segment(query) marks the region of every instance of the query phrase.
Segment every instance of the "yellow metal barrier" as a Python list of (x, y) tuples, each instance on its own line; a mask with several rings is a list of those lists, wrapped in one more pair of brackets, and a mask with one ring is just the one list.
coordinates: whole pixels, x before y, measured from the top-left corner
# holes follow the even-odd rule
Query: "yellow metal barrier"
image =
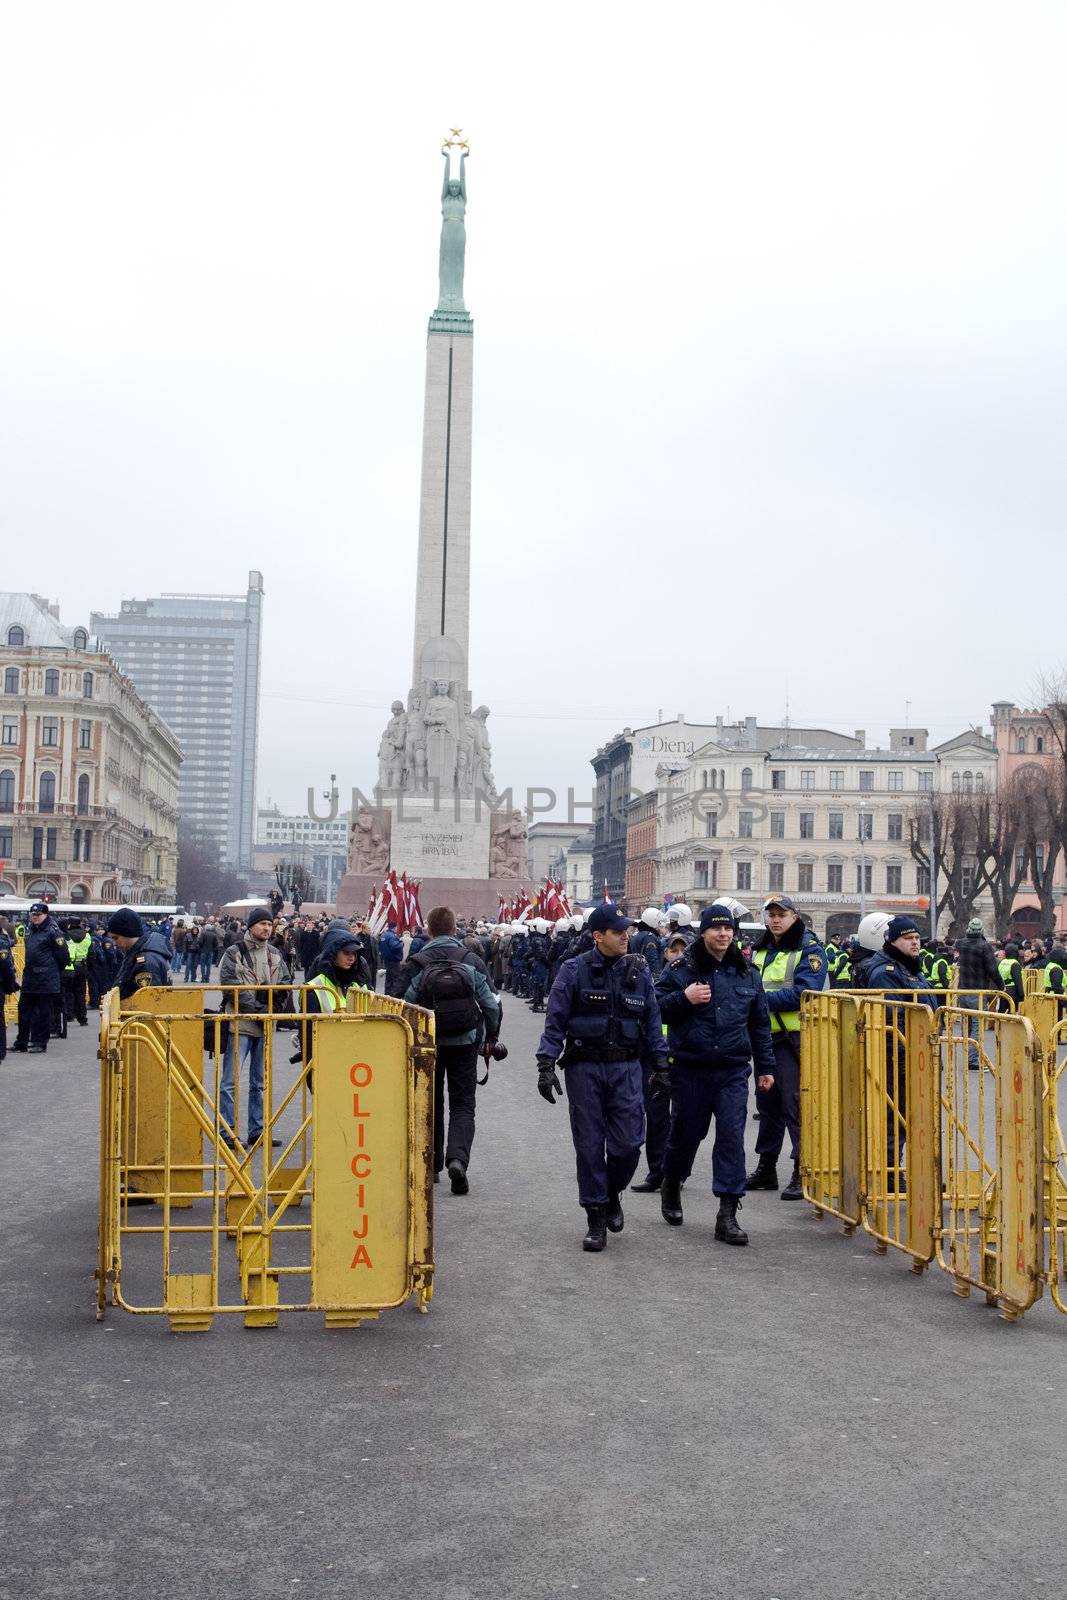
[[(891, 1246), (909, 1255), (917, 1272), (934, 1260), (951, 1275), (957, 1294), (978, 1286), (1010, 1321), (1034, 1303), (1047, 1280), (1058, 1306), (1060, 1281), (1067, 1281), (1067, 1158), (1057, 1108), (1060, 1077), (1067, 1077), (1051, 1045), (1043, 1055), (1029, 1017), (986, 1010), (976, 1031), (970, 1006), (910, 1004), (908, 992), (830, 993), (805, 997), (801, 1013), (801, 1166), (805, 1197), (817, 1208), (841, 1217), (849, 1232), (859, 1219), (883, 1252)], [(1049, 1267), (1043, 1261), (1044, 1212), (1049, 1214)], [(1067, 1043), (1067, 1020), (1056, 1024), (1058, 1044)]]
[[(17, 936), (12, 943), (11, 953), (16, 975), (20, 984), (25, 964), (25, 941), (21, 936)], [(17, 1024), (18, 1012), (18, 992), (5, 996), (4, 1005), (4, 1017), (6, 1025)]]
[(1045, 974), (1043, 968), (1026, 967), (1021, 969), (1024, 989), (1024, 997), (1028, 998), (1034, 995), (1038, 995), (1044, 992), (1044, 984)]
[[(225, 1014), (204, 1013), (204, 989), (143, 989), (120, 1009), (113, 991), (101, 1012), (101, 1148), (98, 1316), (110, 1305), (167, 1315), (172, 1331), (204, 1331), (216, 1313), (242, 1312), (247, 1327), (276, 1326), (281, 1311), (320, 1310), (328, 1327), (357, 1325), (416, 1294), (420, 1310), (427, 1310), (433, 1286), (432, 1209), (433, 1026), (430, 1012), (354, 991), (344, 1012), (307, 1012), (306, 990), (253, 991), (267, 1008), (252, 1015), (231, 1009), (246, 990), (223, 990)], [(262, 1064), (263, 1133), (250, 1145), (239, 1139), (241, 1056), (247, 1053), (249, 1068)], [(222, 1114), (224, 1066), (233, 1057), (234, 1127)], [(249, 1046), (261, 1026), (262, 1045)]]

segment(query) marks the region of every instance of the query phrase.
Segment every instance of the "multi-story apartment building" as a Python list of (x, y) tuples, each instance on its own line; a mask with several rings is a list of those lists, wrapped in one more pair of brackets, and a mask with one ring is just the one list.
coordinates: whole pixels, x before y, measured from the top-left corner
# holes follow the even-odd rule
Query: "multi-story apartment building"
[(58, 609), (34, 594), (3, 593), (0, 598), (0, 856), (4, 863), (0, 892), (84, 903), (173, 903), (176, 895), (177, 798), (181, 753), (178, 740), (84, 627), (66, 628), (59, 622)]
[[(909, 820), (923, 829), (932, 796), (995, 788), (997, 753), (992, 741), (973, 729), (931, 750), (923, 729), (892, 729), (889, 750), (780, 747), (746, 752), (711, 742), (696, 750), (684, 771), (661, 775), (654, 792), (631, 803), (632, 828), (641, 828), (654, 811), (657, 843), (635, 855), (627, 870), (647, 869), (639, 899), (683, 898), (697, 908), (725, 892), (756, 910), (770, 892), (786, 892), (820, 934), (839, 937), (854, 930), (864, 910), (924, 913), (929, 908), (929, 872), (912, 858), (909, 847)], [(975, 913), (988, 916), (990, 904), (979, 898)], [(656, 874), (649, 886), (647, 868)]]
[(168, 594), (145, 600), (122, 600), (119, 615), (92, 614), (89, 625), (152, 706), (178, 735), (184, 752), (179, 797), (182, 828), (215, 840), (224, 864), (243, 872), (252, 866), (256, 817), (255, 791), (257, 758), (263, 586), (261, 573), (251, 571), (246, 596)]
[(258, 811), (252, 882), (250, 888), (264, 892), (274, 886), (274, 869), (283, 860), (304, 866), (311, 877), (316, 898), (331, 903), (346, 869), (348, 850), (349, 812), (339, 812), (334, 819), (320, 820), (306, 814), (284, 814), (274, 805)]
[(598, 895), (606, 882), (612, 898), (620, 898), (625, 892), (629, 803), (654, 788), (659, 770), (683, 769), (699, 750), (711, 741), (720, 751), (735, 750), (757, 754), (782, 744), (840, 751), (863, 748), (862, 730), (852, 737), (829, 730), (760, 726), (752, 715), (733, 723), (718, 715), (714, 724), (688, 724), (680, 712), (675, 720), (634, 729), (625, 728), (600, 748), (592, 759), (595, 779), (592, 879)]
[(574, 835), (573, 829), (567, 830), (569, 836), (560, 840), (555, 855), (548, 861), (547, 876), (564, 884), (569, 903), (574, 908), (585, 904), (593, 897), (592, 882), (592, 864), (593, 832), (591, 826)]
[[(1061, 752), (1049, 714), (1042, 710), (1022, 710), (1009, 701), (998, 701), (992, 705), (992, 726), (998, 761), (998, 782), (1004, 791), (1019, 774), (1031, 768), (1055, 771), (1062, 767)], [(1040, 901), (1031, 882), (1023, 880), (1013, 906), (1013, 923), (1019, 932), (1033, 934), (1043, 931), (1041, 925)], [(1067, 864), (1062, 853), (1057, 850), (1057, 860), (1050, 865), (1054, 878), (1052, 893), (1055, 900), (1058, 931), (1062, 934), (1067, 926)], [(1044, 844), (1038, 853), (1043, 862)]]

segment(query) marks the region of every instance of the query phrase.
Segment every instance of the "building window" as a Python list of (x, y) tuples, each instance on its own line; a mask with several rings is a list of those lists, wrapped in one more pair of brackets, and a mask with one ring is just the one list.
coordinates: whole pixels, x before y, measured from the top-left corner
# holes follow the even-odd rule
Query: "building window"
[(828, 815), (829, 819), (828, 836), (830, 840), (843, 840), (844, 834), (844, 813), (840, 811), (830, 811)]
[(87, 829), (84, 834), (83, 841), (83, 862), (88, 863), (91, 859), (92, 830)]
[(887, 786), (890, 791), (902, 791), (904, 786), (903, 781), (903, 772), (899, 770), (890, 770), (888, 774)]
[(57, 831), (54, 827), (46, 829), (46, 842), (45, 859), (51, 861), (56, 860)]
[(0, 771), (0, 812), (12, 813), (14, 809), (14, 802), (15, 784), (14, 773), (10, 770)]
[(815, 813), (809, 812), (800, 812), (799, 817), (800, 836), (801, 840), (813, 840), (815, 835)]
[(13, 831), (10, 827), (0, 828), (0, 859), (7, 860), (13, 855)]
[(738, 814), (738, 837), (749, 839), (753, 837), (753, 814), (751, 810), (740, 810)]
[(963, 775), (963, 792), (967, 794), (973, 793), (974, 787), (973, 773), (969, 771), (965, 771)]
[(922, 770), (917, 773), (919, 791), (924, 792), (932, 792), (934, 787), (933, 778), (933, 772), (929, 770)]
[(76, 864), (80, 861), (81, 843), (82, 832), (80, 828), (75, 828), (73, 834), (73, 860)]
[(916, 874), (917, 892), (920, 896), (928, 896), (930, 893), (930, 870), (928, 866), (918, 865)]
[(17, 694), (19, 690), (19, 669), (12, 667), (5, 669), (4, 680), (4, 690), (5, 694)]
[(902, 867), (898, 865), (886, 865), (886, 892), (890, 895), (900, 895), (902, 891)]
[(859, 816), (859, 838), (865, 841), (871, 841), (873, 838), (873, 814), (861, 809)]
[(7, 638), (7, 643), (9, 647), (23, 647), (25, 643), (25, 636), (24, 631), (21, 626), (14, 625), (9, 628)]
[(1022, 734), (1017, 737), (1016, 746), (1016, 752), (1022, 754), (1027, 753), (1027, 739), (1025, 734)]
[(961, 774), (957, 771), (952, 773), (951, 786), (953, 793), (959, 793), (961, 788)]
[(44, 747), (58, 747), (59, 741), (59, 718), (46, 717), (42, 719), (41, 728), (41, 742)]
[(887, 835), (889, 842), (901, 842), (903, 837), (903, 813), (889, 813), (887, 819), (888, 830)]
[(801, 773), (801, 787), (806, 790), (810, 790), (814, 789), (815, 783), (814, 769), (803, 769)]
[(771, 778), (771, 784), (772, 790), (784, 790), (786, 787), (786, 774), (784, 769), (772, 769)]
[(874, 772), (868, 769), (860, 771), (859, 778), (859, 788), (861, 792), (871, 792), (874, 788)]
[(974, 779), (976, 792), (984, 792), (985, 788), (985, 774), (981, 772), (977, 772)]
[(1044, 753), (1044, 737), (1039, 735), (1035, 737), (1035, 753), (1039, 754)]
[(44, 832), (43, 828), (34, 828), (32, 835), (32, 867), (39, 870), (43, 863), (43, 854)]
[(717, 837), (717, 831), (718, 813), (714, 811), (710, 811), (706, 814), (705, 823), (706, 837), (711, 838)]
[(753, 770), (747, 767), (742, 769), (741, 778), (741, 788), (743, 794), (751, 791), (753, 783)]
[(1015, 870), (1017, 875), (1021, 878), (1025, 877), (1026, 869), (1026, 849), (1022, 846), (1017, 846), (1015, 853)]
[(94, 676), (92, 672), (85, 672), (83, 676), (83, 697), (89, 699), (93, 699)]
[(84, 773), (79, 776), (77, 788), (77, 813), (83, 815), (88, 813), (90, 798), (90, 776)]
[(88, 643), (88, 636), (86, 630), (79, 628), (74, 631), (73, 640), (73, 646), (75, 650), (86, 650)]
[(831, 790), (841, 790), (844, 785), (844, 774), (842, 770), (835, 769), (830, 771), (829, 776), (829, 786)]
[(827, 893), (841, 893), (843, 886), (843, 868), (841, 864), (828, 864), (827, 869)]
[(79, 748), (83, 750), (88, 750), (92, 748), (92, 722), (81, 719), (79, 726)]
[(750, 891), (752, 886), (752, 866), (750, 862), (738, 862), (736, 866), (736, 887), (738, 891)]
[(7, 745), (18, 745), (19, 723), (17, 718), (4, 717), (2, 724), (2, 744)]
[(974, 890), (975, 868), (972, 866), (964, 865), (961, 872), (962, 884), (962, 891), (964, 896), (970, 896)]
[(856, 875), (857, 893), (870, 893), (872, 885), (872, 867), (870, 863), (857, 864)]
[(811, 893), (813, 889), (813, 864), (809, 862), (798, 863), (798, 892)]
[(1034, 854), (1036, 862), (1036, 869), (1039, 876), (1044, 874), (1045, 850), (1044, 844), (1039, 843), (1034, 846)]
[(768, 886), (771, 891), (782, 891), (784, 887), (784, 862), (770, 862), (768, 866)]
[(50, 669), (45, 672), (44, 683), (44, 693), (48, 696), (57, 696), (59, 692), (59, 671), (54, 669)]
[(49, 771), (41, 774), (39, 785), (38, 808), (42, 813), (54, 812), (55, 807), (55, 792), (56, 782), (55, 775)]
[(708, 869), (709, 863), (705, 860), (699, 860), (694, 863), (694, 870), (693, 887), (699, 889), (706, 889), (708, 886)]
[(770, 811), (770, 839), (785, 840), (785, 813), (781, 811)]

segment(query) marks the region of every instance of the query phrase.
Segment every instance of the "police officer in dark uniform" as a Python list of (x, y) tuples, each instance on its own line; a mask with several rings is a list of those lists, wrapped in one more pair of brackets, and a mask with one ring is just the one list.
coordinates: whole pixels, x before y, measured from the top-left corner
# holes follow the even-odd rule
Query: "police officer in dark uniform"
[(667, 1092), (666, 1047), (653, 985), (645, 962), (627, 953), (631, 922), (608, 903), (592, 912), (587, 926), (596, 948), (562, 964), (550, 995), (544, 1031), (537, 1051), (539, 1093), (552, 1105), (563, 1090), (555, 1071), (557, 1062), (564, 1068), (572, 1134), (576, 1153), (579, 1199), (587, 1214), (589, 1228), (581, 1244), (586, 1251), (600, 1251), (605, 1247), (607, 1231), (621, 1232), (625, 1223), (620, 1196), (636, 1172), (644, 1131), (642, 1064), (652, 1067), (661, 1091)]
[(122, 1001), (131, 998), (139, 989), (150, 986), (171, 986), (170, 962), (171, 957), (167, 941), (163, 935), (154, 931), (146, 931), (140, 917), (130, 908), (122, 907), (111, 916), (108, 931), (123, 957), (115, 978)]
[(632, 953), (642, 956), (647, 962), (653, 981), (657, 980), (663, 965), (663, 952), (659, 932), (661, 914), (653, 906), (643, 911), (636, 933), (631, 937), (630, 946)]
[(780, 1195), (783, 1200), (802, 1199), (800, 1164), (800, 1003), (805, 991), (822, 991), (827, 985), (827, 962), (823, 945), (801, 920), (791, 899), (781, 894), (769, 898), (763, 906), (767, 930), (759, 939), (752, 953), (753, 964), (760, 970), (770, 1012), (776, 1078), (770, 1090), (756, 1094), (761, 1123), (756, 1142), (757, 1166), (747, 1179), (748, 1190), (778, 1190), (777, 1163), (788, 1130), (793, 1166), (790, 1182)]
[(771, 1088), (775, 1069), (767, 1001), (758, 973), (747, 963), (736, 941), (734, 916), (729, 906), (714, 902), (701, 913), (698, 936), (683, 957), (665, 969), (655, 989), (663, 1018), (667, 1024), (670, 1061), (671, 1119), (661, 1185), (661, 1211), (668, 1224), (682, 1225), (681, 1189), (714, 1116), (716, 1128), (712, 1159), (714, 1193), (720, 1198), (714, 1238), (733, 1245), (748, 1245), (748, 1235), (737, 1224), (737, 1213), (745, 1188), (744, 1140), (750, 1060), (754, 1060), (759, 1088)]
[(530, 1009), (535, 1013), (543, 1011), (546, 987), (549, 973), (549, 958), (548, 925), (547, 920), (538, 918), (534, 920), (533, 931), (528, 937), (527, 951), (528, 959)]

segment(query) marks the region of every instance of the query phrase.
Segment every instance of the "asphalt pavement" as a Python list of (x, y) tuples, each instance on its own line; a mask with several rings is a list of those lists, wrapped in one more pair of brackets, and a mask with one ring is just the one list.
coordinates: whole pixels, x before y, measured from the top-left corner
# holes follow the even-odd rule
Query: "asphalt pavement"
[(469, 1196), (436, 1190), (437, 1282), (428, 1316), (409, 1305), (357, 1330), (324, 1331), (321, 1316), (291, 1314), (274, 1330), (251, 1331), (224, 1317), (205, 1335), (170, 1336), (164, 1319), (113, 1312), (97, 1324), (94, 1300), (99, 1085), (93, 1026), (39, 1057), (9, 1055), (1, 1065), (0, 1386), (4, 1445), (0, 1481), (0, 1597), (214, 1600), (232, 1594), (450, 1600), (714, 1596), (722, 1600), (960, 1600), (1062, 1590), (1067, 1321), (1045, 1300), (1012, 1326), (976, 1298), (959, 1301), (943, 1273), (912, 1274), (906, 1261), (772, 1193), (753, 1194), (740, 1212), (750, 1248), (716, 1244), (707, 1147), (685, 1192), (685, 1227), (666, 1227), (655, 1196), (628, 1196), (625, 1231), (600, 1256), (584, 1255), (566, 1111), (537, 1097), (533, 1061), (540, 1020), (507, 997), (504, 1036), (512, 1053), (480, 1091)]

